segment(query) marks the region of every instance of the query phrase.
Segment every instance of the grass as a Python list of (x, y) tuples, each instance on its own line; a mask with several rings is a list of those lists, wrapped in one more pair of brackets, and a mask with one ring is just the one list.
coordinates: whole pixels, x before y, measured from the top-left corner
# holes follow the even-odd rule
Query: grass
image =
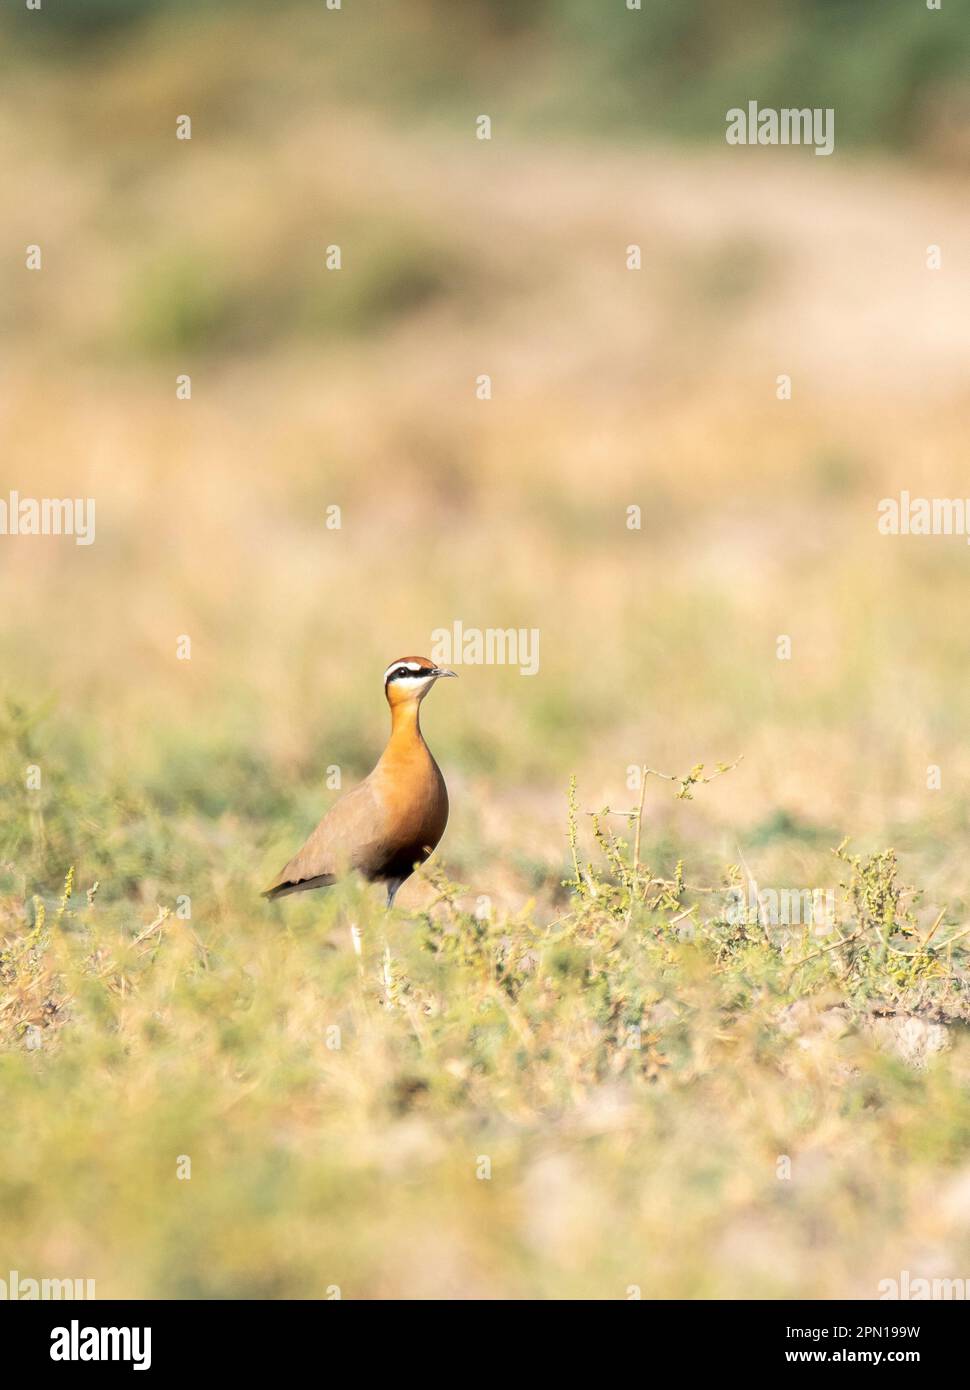
[[(964, 539), (879, 536), (876, 505), (886, 495), (962, 496), (970, 276), (952, 251), (970, 238), (965, 199), (944, 166), (915, 169), (870, 154), (788, 160), (785, 151), (680, 148), (539, 134), (528, 119), (556, 76), (507, 69), (509, 116), (486, 146), (464, 118), (484, 108), (455, 65), (428, 112), (406, 96), (415, 79), (402, 47), (399, 106), (374, 100), (374, 66), (327, 50), (345, 80), (321, 86), (323, 39), (240, 12), (125, 28), (75, 61), (21, 55), (0, 102), (11, 246), (44, 245), (42, 273), (0, 256), (5, 484), (24, 495), (97, 499), (97, 539), (0, 537), (0, 1084), (7, 1144), (0, 1179), (0, 1275), (94, 1277), (100, 1296), (591, 1296), (872, 1296), (883, 1277), (967, 1275), (968, 1063), (966, 1032), (969, 657)], [(452, 820), (430, 873), (406, 884), (389, 919), (354, 885), (268, 907), (258, 893), (337, 794), (324, 783), (333, 766), (347, 789), (373, 765), (386, 731), (379, 673), (453, 624), (540, 630), (540, 671), (469, 666), (425, 703), (424, 730), (450, 785)], [(765, 894), (820, 890), (836, 897), (834, 936), (727, 910), (754, 880)], [(175, 142), (174, 115), (190, 109), (193, 141)], [(322, 263), (331, 243), (345, 253), (338, 279)], [(925, 269), (927, 244), (944, 247), (943, 271)], [(493, 376), (493, 400), (475, 399), (479, 373)], [(643, 270), (625, 269), (629, 244), (642, 245)]]
[[(838, 851), (846, 878), (835, 932), (819, 938), (810, 927), (772, 928), (751, 911), (731, 920), (723, 905), (736, 868), (726, 865), (719, 884), (694, 885), (683, 863), (667, 879), (640, 861), (639, 809), (630, 810), (631, 845), (598, 814), (587, 837), (573, 792), (567, 840), (572, 868), (558, 912), (509, 912), (428, 870), (425, 908), (384, 917), (373, 896), (351, 884), (280, 911), (257, 904), (215, 840), (205, 849), (195, 896), (166, 897), (155, 912), (69, 872), (57, 899), (5, 897), (0, 930), (0, 1056), (9, 1154), (0, 1183), (4, 1255), (14, 1267), (96, 1279), (100, 1297), (569, 1297), (870, 1296), (902, 1264), (968, 1258), (960, 1173), (970, 1132), (965, 938), (950, 925), (919, 931), (891, 851), (865, 859)], [(947, 1050), (904, 1059), (896, 1036), (872, 1031), (875, 1017), (946, 1021)], [(698, 769), (677, 782), (680, 796), (699, 786)], [(360, 955), (350, 947), (350, 922), (361, 929)], [(947, 1199), (928, 1209), (927, 1190)]]

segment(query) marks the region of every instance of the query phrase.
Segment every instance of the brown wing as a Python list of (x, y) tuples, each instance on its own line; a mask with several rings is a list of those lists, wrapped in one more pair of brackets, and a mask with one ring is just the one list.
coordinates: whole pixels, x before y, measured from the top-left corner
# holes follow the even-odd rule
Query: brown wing
[(300, 850), (286, 865), (263, 895), (272, 898), (333, 883), (351, 869), (359, 869), (368, 876), (381, 860), (385, 835), (385, 814), (369, 777), (337, 802), (319, 823)]

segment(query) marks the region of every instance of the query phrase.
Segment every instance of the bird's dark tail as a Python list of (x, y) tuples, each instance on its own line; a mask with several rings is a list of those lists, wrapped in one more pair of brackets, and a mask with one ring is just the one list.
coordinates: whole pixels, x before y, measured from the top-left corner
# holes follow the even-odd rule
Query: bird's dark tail
[(274, 900), (293, 893), (311, 890), (320, 887), (329, 886), (336, 882), (336, 876), (329, 874), (324, 874), (307, 879), (295, 881), (291, 880), (275, 883), (260, 895), (269, 900)]

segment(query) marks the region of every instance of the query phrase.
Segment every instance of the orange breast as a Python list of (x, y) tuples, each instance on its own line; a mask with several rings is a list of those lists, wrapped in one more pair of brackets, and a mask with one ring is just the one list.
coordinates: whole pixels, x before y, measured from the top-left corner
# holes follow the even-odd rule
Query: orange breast
[(410, 872), (414, 863), (423, 861), (438, 844), (444, 832), (448, 817), (448, 798), (443, 776), (422, 738), (418, 736), (406, 739), (392, 739), (374, 774), (386, 812), (385, 839), (390, 864), (382, 867), (381, 877)]

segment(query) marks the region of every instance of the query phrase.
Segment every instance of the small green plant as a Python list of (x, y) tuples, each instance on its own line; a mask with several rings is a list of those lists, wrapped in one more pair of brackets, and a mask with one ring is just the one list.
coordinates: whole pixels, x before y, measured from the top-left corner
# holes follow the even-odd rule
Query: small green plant
[[(866, 856), (849, 853), (844, 840), (832, 853), (847, 872), (839, 886), (842, 896), (828, 935), (814, 935), (808, 926), (777, 926), (762, 919), (760, 906), (733, 913), (708, 910), (732, 889), (739, 897), (748, 871), (733, 863), (724, 867), (723, 885), (688, 883), (683, 860), (678, 860), (671, 876), (656, 875), (641, 859), (642, 789), (638, 806), (630, 810), (588, 813), (599, 861), (584, 857), (580, 848), (580, 818), (575, 777), (567, 793), (567, 834), (572, 872), (563, 882), (574, 898), (573, 928), (578, 936), (594, 940), (607, 922), (634, 926), (659, 946), (673, 939), (688, 940), (710, 956), (717, 971), (737, 977), (741, 995), (748, 999), (751, 982), (757, 980), (756, 991), (793, 999), (837, 988), (849, 1004), (863, 1009), (880, 1004), (891, 1010), (942, 1011), (948, 1016), (965, 1017), (968, 1011), (963, 971), (954, 964), (953, 950), (966, 935), (941, 932), (945, 908), (925, 933), (920, 930), (915, 911), (922, 895), (899, 881), (897, 855), (892, 848)], [(677, 799), (690, 800), (696, 788), (737, 767), (740, 758), (705, 777), (701, 764), (682, 777), (643, 768), (643, 786), (649, 774), (675, 784)], [(633, 828), (632, 846), (608, 825), (609, 816), (623, 817)]]
[(892, 848), (867, 856), (848, 853), (846, 840), (832, 852), (849, 873), (841, 885), (849, 902), (848, 918), (856, 924), (834, 949), (832, 963), (842, 983), (850, 991), (868, 999), (881, 997), (898, 1002), (909, 997), (924, 1004), (934, 992), (933, 986), (943, 985), (947, 993), (958, 983), (946, 956), (955, 938), (936, 935), (945, 917), (945, 908), (925, 934), (921, 934), (914, 909), (922, 895), (911, 886), (899, 883), (897, 854)]
[[(579, 814), (575, 776), (571, 778), (567, 795), (567, 835), (573, 871), (563, 884), (587, 904), (594, 903), (602, 910), (629, 923), (637, 909), (667, 915), (669, 927), (688, 920), (696, 923), (698, 908), (696, 904), (685, 906), (685, 898), (690, 894), (700, 897), (722, 891), (711, 887), (687, 887), (684, 862), (678, 859), (671, 877), (657, 876), (641, 860), (642, 832), (647, 777), (653, 776), (676, 784), (678, 800), (692, 800), (695, 787), (707, 784), (736, 767), (742, 758), (738, 758), (732, 763), (719, 763), (713, 773), (704, 777), (704, 764), (697, 764), (684, 777), (662, 773), (646, 767), (640, 769), (641, 790), (638, 806), (626, 811), (614, 811), (607, 807), (601, 811), (589, 813), (593, 837), (605, 863), (605, 872), (589, 861), (581, 865), (579, 850)], [(625, 818), (633, 832), (632, 845), (614, 832), (606, 823), (609, 817)]]

